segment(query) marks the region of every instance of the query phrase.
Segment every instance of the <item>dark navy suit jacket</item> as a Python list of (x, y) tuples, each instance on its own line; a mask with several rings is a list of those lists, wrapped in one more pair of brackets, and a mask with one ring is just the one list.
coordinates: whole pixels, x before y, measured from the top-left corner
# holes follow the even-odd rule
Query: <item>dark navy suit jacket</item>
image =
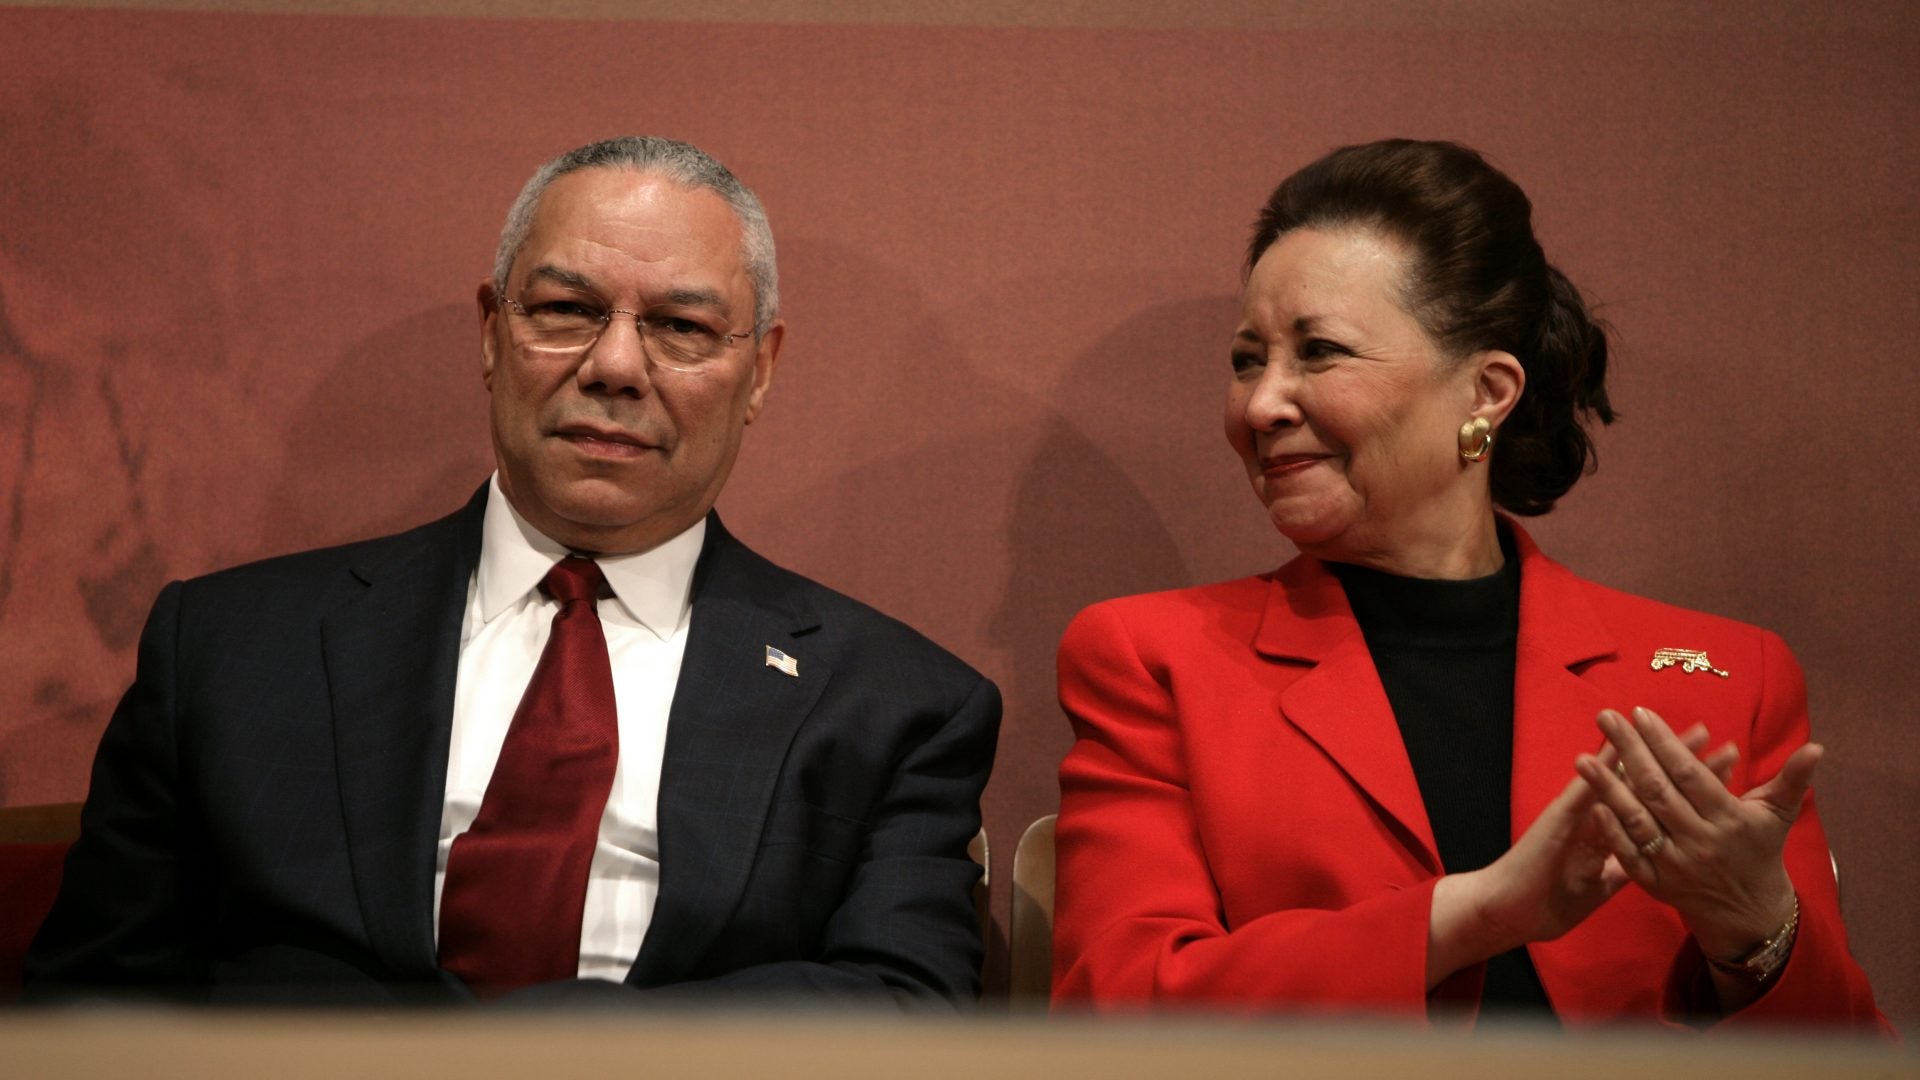
[[(456, 514), (401, 535), (273, 559), (165, 587), (141, 638), (136, 679), (106, 729), (60, 895), (28, 958), (29, 993), (37, 997), (104, 988), (219, 1001), (461, 1001), (470, 995), (435, 959), (432, 897), (463, 607), (479, 550), (486, 488)], [(531, 996), (561, 1000), (691, 994), (862, 995), (905, 1002), (965, 1002), (977, 996), (981, 941), (969, 891), (980, 873), (967, 854), (995, 745), (1001, 703), (995, 685), (903, 624), (756, 556), (712, 518), (693, 579), (690, 633), (670, 715), (659, 796), (660, 888), (650, 927), (625, 986), (584, 981), (536, 989)], [(798, 659), (798, 678), (766, 665), (767, 645)]]

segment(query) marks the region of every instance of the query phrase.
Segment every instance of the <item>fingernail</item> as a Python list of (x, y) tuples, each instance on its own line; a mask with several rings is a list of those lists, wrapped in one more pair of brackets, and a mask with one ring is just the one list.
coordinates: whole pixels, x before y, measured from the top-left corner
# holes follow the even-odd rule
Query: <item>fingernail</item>
[(1648, 725), (1654, 722), (1657, 718), (1650, 711), (1643, 707), (1635, 707), (1633, 713), (1636, 723), (1642, 726)]

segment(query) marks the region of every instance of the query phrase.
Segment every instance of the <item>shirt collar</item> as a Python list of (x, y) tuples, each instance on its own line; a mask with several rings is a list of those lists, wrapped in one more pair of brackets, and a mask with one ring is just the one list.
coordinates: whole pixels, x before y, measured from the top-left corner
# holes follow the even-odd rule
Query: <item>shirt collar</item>
[[(664, 641), (687, 619), (693, 571), (704, 542), (706, 523), (704, 516), (687, 530), (646, 552), (595, 558), (623, 613)], [(570, 553), (567, 548), (536, 530), (513, 507), (500, 488), (497, 473), (490, 479), (476, 579), (476, 597), (483, 622), (490, 622), (534, 592), (551, 568)]]

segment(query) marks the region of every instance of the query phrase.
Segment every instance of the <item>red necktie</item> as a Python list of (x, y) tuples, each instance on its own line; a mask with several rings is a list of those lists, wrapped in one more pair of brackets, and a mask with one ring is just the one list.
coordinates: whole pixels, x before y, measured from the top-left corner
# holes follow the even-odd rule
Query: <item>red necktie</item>
[(546, 645), (509, 728), (475, 820), (451, 845), (442, 891), (439, 946), (440, 963), (485, 996), (536, 983), (576, 978), (587, 879), (618, 756), (616, 705), (608, 652), (596, 606), (601, 574), (593, 560), (576, 556), (561, 560), (542, 582), (543, 591), (561, 602)]

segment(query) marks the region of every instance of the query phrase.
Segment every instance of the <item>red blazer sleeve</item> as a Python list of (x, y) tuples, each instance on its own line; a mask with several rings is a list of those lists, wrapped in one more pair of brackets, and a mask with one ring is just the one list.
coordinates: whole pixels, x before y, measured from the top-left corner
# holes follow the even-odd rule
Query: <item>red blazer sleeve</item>
[[(1183, 725), (1169, 688), (1174, 675), (1164, 660), (1147, 660), (1119, 605), (1102, 604), (1084, 611), (1067, 629), (1059, 656), (1060, 696), (1078, 739), (1061, 768), (1062, 804), (1058, 823), (1054, 980), (1055, 1004), (1115, 1007), (1188, 1003), (1243, 1009), (1282, 1007), (1423, 1015), (1429, 911), (1434, 878), (1389, 888), (1337, 909), (1294, 908), (1274, 911), (1230, 927), (1199, 836), (1193, 793), (1189, 788)], [(1248, 829), (1288, 829), (1284, 821), (1247, 821)]]
[[(1895, 1030), (1877, 1008), (1866, 975), (1851, 954), (1839, 910), (1838, 891), (1827, 841), (1810, 794), (1788, 837), (1785, 858), (1800, 901), (1801, 913), (1794, 949), (1785, 968), (1765, 994), (1745, 1008), (1722, 1019), (1717, 1027), (1729, 1030), (1776, 1030), (1785, 1025), (1870, 1026), (1892, 1036)], [(1748, 784), (1757, 784), (1776, 774), (1792, 752), (1810, 739), (1806, 689), (1801, 668), (1778, 634), (1762, 631), (1763, 687), (1746, 754)], [(1670, 972), (1662, 1019), (1672, 1019), (1685, 1002), (1685, 989), (1703, 975), (1698, 951), (1688, 948)]]

